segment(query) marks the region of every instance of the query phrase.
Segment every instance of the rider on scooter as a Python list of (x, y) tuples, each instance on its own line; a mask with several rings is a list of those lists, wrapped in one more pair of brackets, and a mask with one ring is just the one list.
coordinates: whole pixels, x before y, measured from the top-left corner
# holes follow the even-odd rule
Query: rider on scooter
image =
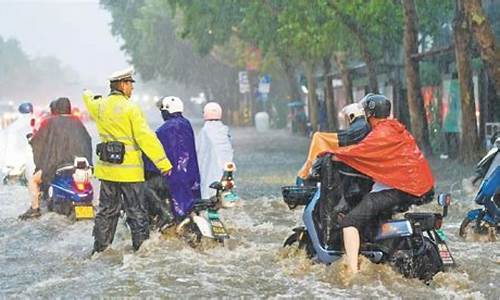
[(33, 157), (35, 165), (35, 172), (29, 181), (29, 188), (32, 195), (32, 202), (30, 208), (23, 214), (18, 217), (24, 220), (41, 216), (40, 207), (40, 188), (42, 184), (50, 184), (54, 178), (57, 168), (65, 164), (73, 164), (75, 156), (85, 157), (90, 164), (92, 164), (92, 149), (91, 138), (85, 127), (79, 119), (71, 116), (71, 104), (69, 98), (59, 98), (51, 102), (50, 106), (52, 115), (43, 120), (38, 131), (31, 137), (30, 141), (33, 151)]
[(344, 107), (341, 112), (345, 117), (345, 125), (346, 129), (340, 130), (337, 132), (314, 132), (310, 145), (307, 159), (303, 166), (299, 171), (297, 177), (297, 182), (300, 183), (308, 179), (314, 160), (320, 155), (324, 153), (331, 152), (331, 150), (340, 147), (356, 144), (362, 140), (371, 130), (369, 123), (367, 121), (363, 107), (360, 103), (353, 103)]
[(391, 103), (385, 96), (369, 94), (361, 101), (372, 130), (359, 144), (331, 150), (335, 155), (335, 159), (372, 178), (374, 182), (370, 193), (366, 194), (362, 199), (340, 222), (343, 232), (344, 245), (349, 269), (354, 273), (358, 273), (358, 257), (360, 245), (360, 233), (369, 222), (380, 214), (401, 204), (407, 204), (432, 195), (434, 182), (429, 165), (417, 145), (414, 139), (401, 123), (394, 119), (389, 118), (391, 111)]
[[(157, 105), (162, 115), (164, 122), (156, 131), (157, 136), (164, 148), (168, 158), (172, 163), (173, 167), (170, 173), (163, 178), (164, 182), (167, 184), (173, 213), (178, 222), (182, 221), (191, 211), (196, 201), (201, 198), (200, 191), (200, 178), (195, 146), (194, 134), (190, 123), (182, 114), (184, 105), (179, 97), (169, 96), (163, 98), (158, 101)], [(145, 161), (145, 170), (148, 172), (158, 172), (152, 163), (148, 160)]]

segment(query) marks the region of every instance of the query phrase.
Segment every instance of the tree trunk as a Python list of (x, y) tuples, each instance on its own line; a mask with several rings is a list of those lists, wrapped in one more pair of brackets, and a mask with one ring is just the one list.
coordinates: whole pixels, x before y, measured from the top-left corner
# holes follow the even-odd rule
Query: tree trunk
[(287, 80), (289, 91), (289, 101), (297, 101), (301, 99), (301, 95), (299, 89), (299, 87), (297, 81), (295, 77), (295, 69), (289, 58), (282, 55), (280, 57), (281, 64), (284, 70)]
[(316, 84), (315, 71), (315, 67), (314, 63), (310, 62), (306, 62), (304, 67), (306, 73), (308, 93), (307, 96), (308, 101), (309, 119), (313, 132), (316, 132), (318, 128), (318, 102), (316, 94)]
[(462, 137), (460, 151), (460, 159), (464, 162), (472, 162), (476, 160), (479, 147), (479, 142), (477, 130), (472, 78), (472, 73), (470, 61), (470, 49), (471, 37), (468, 23), (464, 11), (463, 0), (456, 0), (455, 17), (453, 24), (454, 39), (455, 45), (456, 60), (460, 90), (462, 114)]
[(412, 59), (412, 55), (418, 52), (417, 40), (416, 13), (414, 0), (403, 0), (403, 8), (405, 24), (404, 25), (404, 37), (405, 59), (405, 69), (407, 84), (407, 95), (410, 113), (410, 118), (411, 130), (418, 144), (424, 152), (428, 155), (432, 154), (432, 150), (430, 145), (428, 131), (428, 126), (424, 108), (422, 95), (420, 89), (419, 67), (418, 63)]
[(479, 141), (484, 141), (485, 137), (485, 123), (488, 119), (488, 110), (489, 112), (488, 103), (488, 78), (487, 71), (483, 67), (479, 74), (478, 82), (479, 100), (479, 112), (480, 110), (479, 119)]
[(336, 131), (338, 127), (337, 120), (337, 110), (335, 106), (334, 96), (332, 82), (333, 79), (332, 68), (330, 57), (324, 57), (323, 62), (325, 81), (325, 101), (327, 113), (328, 127), (328, 131)]
[(376, 72), (375, 61), (370, 51), (370, 47), (368, 45), (369, 42), (365, 39), (360, 39), (358, 36), (358, 38), (362, 52), (362, 55), (366, 65), (367, 69), (367, 73), (369, 84), (368, 88), (369, 88), (368, 92), (374, 93), (378, 93), (379, 92), (378, 87), (377, 74)]
[(490, 77), (495, 83), (495, 89), (497, 93), (497, 97), (500, 90), (500, 50), (497, 46), (495, 36), (492, 30), (489, 22), (481, 6), (481, 0), (468, 0), (463, 2), (464, 8), (464, 12), (467, 18), (473, 33), (474, 38), (478, 45), (479, 51), (482, 59), (485, 63)]
[(405, 89), (403, 87), (403, 83), (401, 80), (401, 70), (397, 66), (393, 73), (393, 77), (391, 82), (393, 87), (393, 113), (394, 117), (404, 124), (406, 128), (411, 128), (409, 116), (408, 103), (406, 99), (407, 94)]
[(353, 95), (352, 82), (351, 75), (347, 67), (346, 60), (346, 53), (344, 52), (336, 52), (334, 55), (335, 61), (338, 68), (341, 74), (342, 82), (342, 83), (344, 87), (346, 100), (346, 104), (350, 104), (354, 102), (353, 99)]

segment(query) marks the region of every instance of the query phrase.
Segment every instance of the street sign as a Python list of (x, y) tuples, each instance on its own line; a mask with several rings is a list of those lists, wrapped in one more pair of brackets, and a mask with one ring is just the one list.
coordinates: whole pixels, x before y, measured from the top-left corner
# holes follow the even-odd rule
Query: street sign
[(269, 74), (263, 74), (265, 75), (261, 77), (259, 81), (258, 91), (263, 94), (267, 94), (270, 92), (270, 88), (271, 78)]
[(248, 74), (247, 71), (241, 71), (238, 73), (239, 79), (239, 89), (242, 94), (250, 92), (250, 86), (248, 78)]

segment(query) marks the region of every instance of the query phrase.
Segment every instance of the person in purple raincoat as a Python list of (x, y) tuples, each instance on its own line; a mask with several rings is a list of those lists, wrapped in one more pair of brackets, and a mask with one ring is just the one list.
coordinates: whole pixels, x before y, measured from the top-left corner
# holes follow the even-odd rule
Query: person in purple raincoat
[[(167, 96), (159, 100), (157, 104), (161, 112), (164, 122), (156, 131), (157, 136), (164, 148), (168, 158), (171, 162), (173, 167), (170, 173), (164, 177), (170, 193), (171, 209), (174, 214), (176, 220), (179, 222), (190, 213), (196, 201), (201, 198), (200, 189), (200, 176), (196, 153), (194, 134), (190, 122), (182, 116), (183, 108), (183, 103), (180, 98), (172, 96)], [(145, 166), (145, 172), (159, 172), (150, 161), (146, 161)]]

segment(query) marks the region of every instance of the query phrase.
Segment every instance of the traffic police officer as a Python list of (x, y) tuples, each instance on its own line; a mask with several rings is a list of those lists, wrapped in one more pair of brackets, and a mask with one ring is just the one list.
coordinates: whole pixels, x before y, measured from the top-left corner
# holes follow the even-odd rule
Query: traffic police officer
[(91, 117), (95, 120), (101, 143), (97, 145), (97, 151), (98, 157), (95, 168), (95, 175), (101, 182), (98, 212), (96, 216), (93, 233), (94, 237), (94, 247), (93, 252), (99, 252), (104, 250), (112, 243), (121, 209), (125, 211), (127, 217), (126, 221), (131, 231), (134, 250), (138, 250), (143, 241), (149, 238), (148, 217), (143, 205), (144, 195), (144, 171), (142, 153), (145, 153), (163, 174), (167, 174), (172, 167), (159, 140), (149, 127), (139, 107), (130, 101), (134, 81), (132, 77), (134, 70), (130, 68), (125, 70), (113, 73), (109, 79), (110, 83), (110, 93), (108, 97), (95, 96), (88, 90), (84, 91), (83, 100)]

